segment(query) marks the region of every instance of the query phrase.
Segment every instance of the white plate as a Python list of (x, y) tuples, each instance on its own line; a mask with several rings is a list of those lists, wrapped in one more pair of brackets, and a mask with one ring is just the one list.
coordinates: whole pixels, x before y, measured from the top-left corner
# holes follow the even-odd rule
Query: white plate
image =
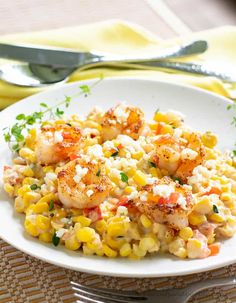
[[(140, 106), (149, 118), (158, 107), (162, 110), (173, 109), (183, 112), (186, 116), (186, 123), (197, 130), (211, 130), (219, 135), (219, 145), (220, 149), (232, 148), (235, 140), (235, 129), (230, 124), (233, 114), (225, 108), (230, 101), (216, 95), (199, 89), (162, 82), (127, 78), (125, 79), (112, 79), (104, 80), (92, 89), (92, 93), (88, 98), (81, 97), (74, 100), (68, 109), (68, 113), (75, 113), (83, 114), (88, 112), (94, 105), (98, 105), (106, 109), (120, 101), (126, 101), (131, 104)], [(156, 277), (178, 275), (182, 275), (204, 271), (227, 265), (236, 261), (236, 237), (228, 240), (222, 245), (222, 249), (219, 255), (205, 259), (197, 260), (180, 260), (167, 254), (163, 256), (157, 255), (145, 258), (139, 261), (132, 261), (120, 258), (112, 259), (94, 256), (88, 257), (78, 253), (69, 251), (60, 246), (56, 248), (50, 244), (45, 244), (25, 234), (22, 222), (24, 217), (14, 212), (12, 200), (1, 189), (0, 196), (0, 237), (15, 247), (30, 255), (45, 261), (64, 267), (84, 272), (116, 276), (137, 277)], [(79, 83), (72, 83), (28, 98), (9, 107), (0, 114), (0, 129), (14, 122), (15, 116), (20, 113), (30, 113), (39, 109), (39, 103), (44, 102), (54, 103), (63, 99), (65, 95), (71, 96), (79, 91)], [(0, 179), (2, 180), (3, 165), (11, 163), (10, 153), (0, 133), (1, 146), (0, 153)], [(85, 84), (91, 84), (88, 80)]]

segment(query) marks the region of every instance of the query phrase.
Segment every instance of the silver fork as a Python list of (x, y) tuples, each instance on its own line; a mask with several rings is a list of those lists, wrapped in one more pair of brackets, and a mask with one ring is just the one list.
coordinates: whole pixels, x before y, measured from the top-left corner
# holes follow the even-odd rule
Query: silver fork
[(80, 284), (75, 282), (71, 282), (72, 288), (75, 293), (75, 295), (79, 300), (75, 302), (108, 303), (120, 303), (118, 302), (128, 303), (187, 303), (190, 298), (195, 294), (203, 290), (208, 289), (213, 287), (235, 285), (236, 283), (236, 277), (227, 277), (225, 278), (220, 278), (201, 281), (192, 283), (187, 286), (183, 288), (175, 289), (168, 289), (152, 290), (139, 293), (135, 291), (127, 291), (113, 290), (98, 288), (94, 288), (86, 286)]

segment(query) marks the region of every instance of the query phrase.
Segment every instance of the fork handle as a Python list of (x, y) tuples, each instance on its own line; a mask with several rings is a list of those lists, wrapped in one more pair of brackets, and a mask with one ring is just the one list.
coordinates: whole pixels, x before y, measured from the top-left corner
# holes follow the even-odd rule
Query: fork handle
[(187, 298), (187, 299), (191, 297), (195, 294), (203, 290), (208, 289), (214, 287), (220, 286), (224, 286), (235, 285), (236, 283), (236, 278), (234, 277), (222, 277), (224, 278), (220, 278), (205, 280), (193, 283), (186, 287), (185, 293)]

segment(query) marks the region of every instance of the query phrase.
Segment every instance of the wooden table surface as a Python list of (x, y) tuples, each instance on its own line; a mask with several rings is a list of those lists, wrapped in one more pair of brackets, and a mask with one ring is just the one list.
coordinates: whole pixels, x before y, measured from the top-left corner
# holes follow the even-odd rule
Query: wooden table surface
[(109, 19), (114, 18), (120, 18), (140, 24), (163, 38), (168, 38), (190, 31), (196, 31), (223, 25), (236, 25), (236, 0), (127, 0), (36, 0), (32, 1), (28, 0), (12, 0), (8, 1), (0, 0), (0, 17), (1, 23), (0, 30), (0, 34), (6, 34), (25, 31), (39, 30), (69, 26)]

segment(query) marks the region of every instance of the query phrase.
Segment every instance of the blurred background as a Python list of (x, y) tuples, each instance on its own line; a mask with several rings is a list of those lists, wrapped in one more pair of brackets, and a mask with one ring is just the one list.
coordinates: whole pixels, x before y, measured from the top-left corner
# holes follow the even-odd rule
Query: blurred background
[(0, 0), (0, 17), (1, 23), (0, 30), (0, 34), (6, 34), (18, 32), (40, 30), (67, 26), (71, 26), (114, 18), (119, 18), (140, 24), (163, 38), (170, 38), (180, 34), (211, 28), (223, 25), (236, 25), (236, 0), (127, 0), (33, 0), (9, 0), (11, 1)]

